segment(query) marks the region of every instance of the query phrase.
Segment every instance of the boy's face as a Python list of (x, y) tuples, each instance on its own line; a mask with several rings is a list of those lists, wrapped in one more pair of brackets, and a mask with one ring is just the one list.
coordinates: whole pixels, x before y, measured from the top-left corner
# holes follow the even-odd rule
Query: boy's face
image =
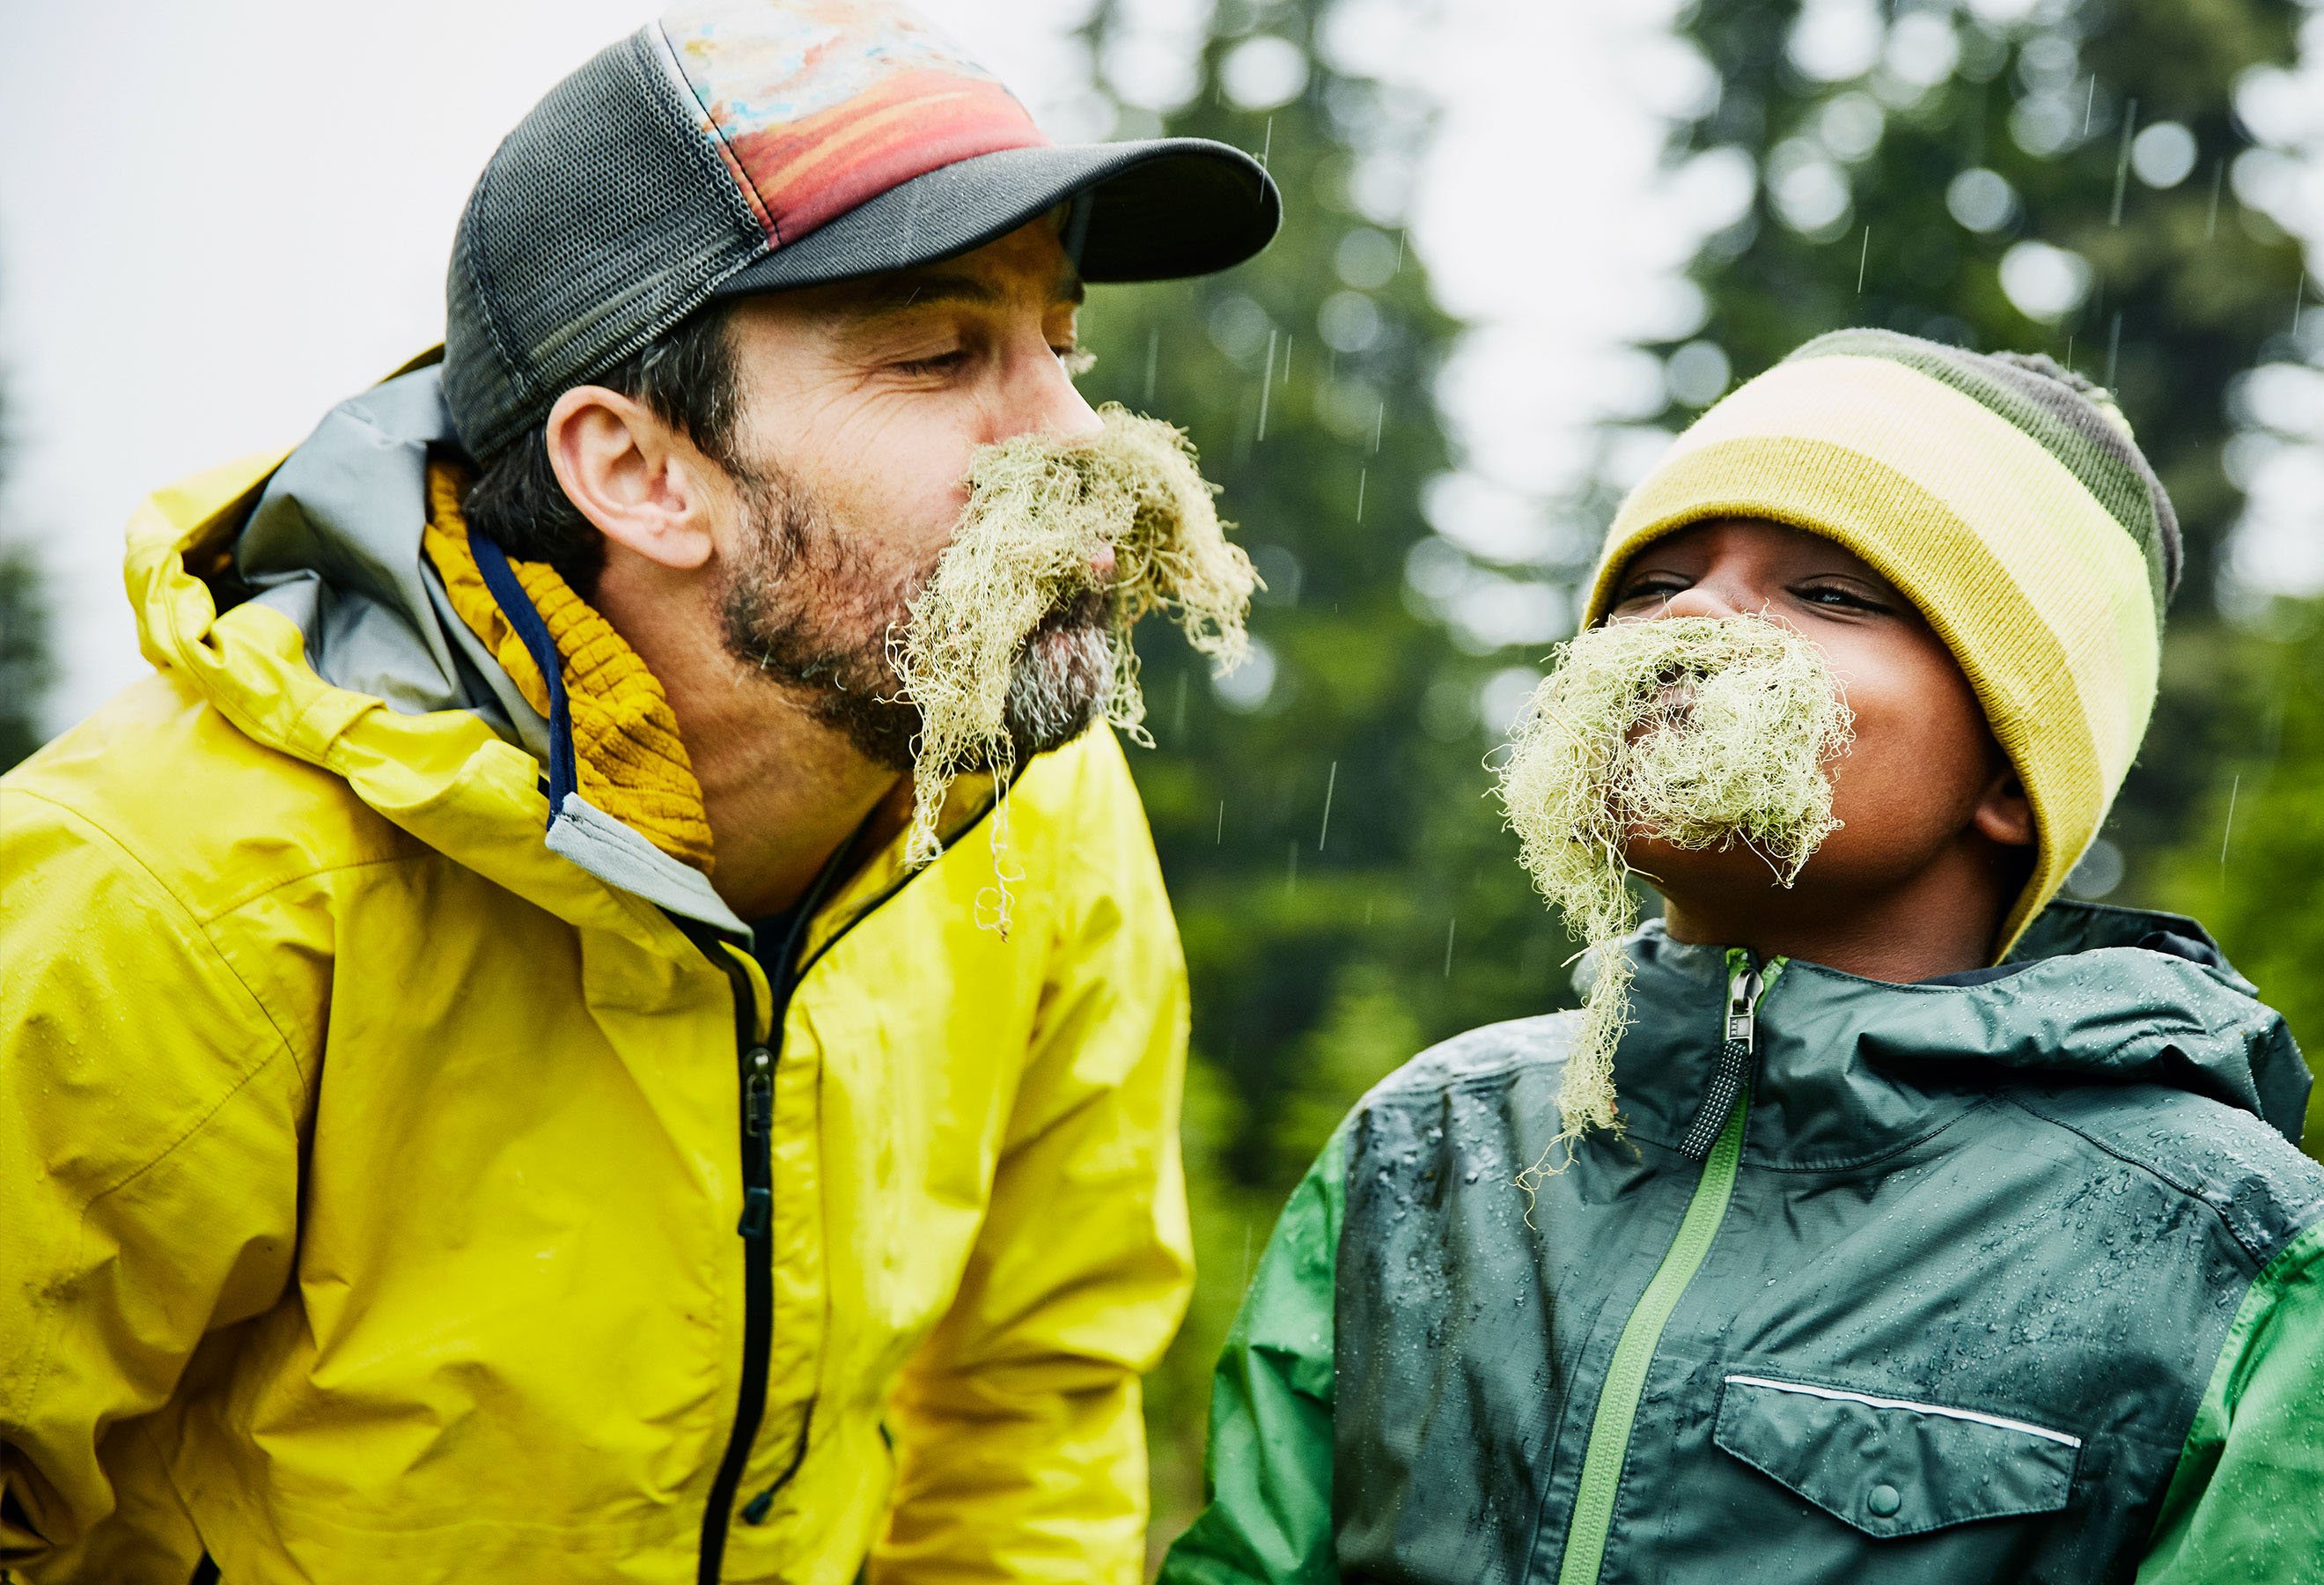
[(1791, 894), (1778, 892), (1767, 863), (1746, 848), (1689, 852), (1642, 836), (1625, 853), (1633, 868), (1653, 877), (1669, 904), (1674, 931), (1692, 913), (1713, 932), (1695, 939), (1738, 939), (1715, 922), (1733, 911), (1814, 907), (1819, 898), (1856, 900), (1906, 889), (1931, 872), (1962, 866), (1983, 871), (2014, 866), (2034, 835), (2031, 809), (1969, 684), (1946, 645), (1914, 606), (1855, 553), (1821, 536), (1771, 523), (1721, 518), (1675, 533), (1644, 547), (1623, 570), (1608, 620), (1619, 623), (1684, 616), (1760, 616), (1790, 626), (1819, 647), (1841, 684), (1854, 719), (1854, 746), (1833, 765), (1833, 813), (1841, 823), (1810, 857)]

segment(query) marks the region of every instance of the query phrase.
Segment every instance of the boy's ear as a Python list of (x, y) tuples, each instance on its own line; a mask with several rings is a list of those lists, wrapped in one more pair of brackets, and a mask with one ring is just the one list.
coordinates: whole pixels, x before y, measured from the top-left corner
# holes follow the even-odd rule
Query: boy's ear
[(2022, 782), (2015, 770), (2005, 763), (1989, 781), (1973, 813), (1972, 822), (1978, 831), (1990, 840), (2004, 847), (2030, 847), (2036, 841), (2035, 820)]

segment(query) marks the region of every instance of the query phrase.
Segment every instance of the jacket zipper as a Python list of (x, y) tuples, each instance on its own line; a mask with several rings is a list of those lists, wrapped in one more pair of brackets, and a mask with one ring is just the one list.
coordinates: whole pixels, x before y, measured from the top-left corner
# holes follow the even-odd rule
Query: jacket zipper
[[(840, 846), (799, 904), (779, 960), (784, 972), (770, 982), (771, 1010), (768, 1040), (756, 1039), (755, 1001), (747, 971), (732, 948), (714, 934), (688, 932), (728, 976), (735, 1010), (741, 1098), (743, 1205), (736, 1230), (745, 1247), (745, 1312), (743, 1367), (734, 1422), (715, 1476), (703, 1521), (696, 1585), (719, 1585), (735, 1498), (764, 1414), (773, 1316), (773, 1260), (771, 1168), (774, 1071), (779, 1062), (787, 1009), (805, 975), (837, 942), (897, 894), (920, 870), (908, 871), (833, 933), (804, 963), (796, 960), (800, 940), (839, 877), (853, 838)], [(792, 1457), (772, 1483), (743, 1505), (743, 1517), (754, 1525), (765, 1518), (775, 1497), (798, 1471), (807, 1451), (808, 1423), (803, 1423)], [(991, 812), (989, 805), (951, 838), (955, 842)]]
[(1746, 950), (1728, 951), (1729, 981), (1719, 1064), (1689, 1143), (1704, 1131), (1707, 1117), (1717, 1129), (1702, 1155), (1704, 1165), (1674, 1237), (1643, 1293), (1625, 1321), (1595, 1408), (1558, 1577), (1558, 1585), (1593, 1585), (1599, 1577), (1637, 1411), (1660, 1335), (1713, 1242), (1731, 1199), (1748, 1112), (1750, 1064), (1755, 1048), (1757, 1007), (1783, 961), (1773, 959), (1764, 974)]
[(741, 1150), (744, 1201), (736, 1231), (745, 1243), (745, 1313), (742, 1368), (735, 1419), (714, 1482), (705, 1516), (698, 1556), (697, 1585), (718, 1585), (733, 1500), (764, 1414), (772, 1322), (771, 1154), (772, 1079), (788, 1002), (797, 977), (787, 973), (780, 984), (770, 987), (772, 1011), (768, 1042), (756, 1040), (754, 998), (748, 973), (723, 942), (713, 947), (729, 978), (736, 1015), (742, 1098)]

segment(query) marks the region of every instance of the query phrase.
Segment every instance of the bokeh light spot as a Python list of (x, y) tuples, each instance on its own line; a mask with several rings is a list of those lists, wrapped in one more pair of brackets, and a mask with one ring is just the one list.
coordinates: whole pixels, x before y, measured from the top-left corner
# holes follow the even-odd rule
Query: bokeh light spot
[(1239, 44), (1226, 56), (1221, 67), (1222, 86), (1228, 98), (1239, 108), (1254, 111), (1276, 108), (1297, 97), (1306, 85), (1309, 70), (1305, 53), (1288, 40), (1271, 34), (1259, 34)]
[(2057, 323), (2081, 304), (2093, 283), (2090, 264), (2078, 254), (2030, 239), (2017, 243), (2004, 255), (1999, 267), (2000, 284), (2012, 303), (2028, 317), (2043, 323)]

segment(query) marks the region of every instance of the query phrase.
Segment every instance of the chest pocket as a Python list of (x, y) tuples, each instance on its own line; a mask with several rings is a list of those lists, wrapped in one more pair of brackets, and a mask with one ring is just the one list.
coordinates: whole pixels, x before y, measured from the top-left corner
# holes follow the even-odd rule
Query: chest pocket
[(1920, 1534), (1973, 1521), (2050, 1513), (2065, 1507), (2082, 1442), (2063, 1432), (1978, 1411), (1745, 1375), (1725, 1376), (1713, 1437), (1716, 1446), (1865, 1534), (1882, 1540)]

